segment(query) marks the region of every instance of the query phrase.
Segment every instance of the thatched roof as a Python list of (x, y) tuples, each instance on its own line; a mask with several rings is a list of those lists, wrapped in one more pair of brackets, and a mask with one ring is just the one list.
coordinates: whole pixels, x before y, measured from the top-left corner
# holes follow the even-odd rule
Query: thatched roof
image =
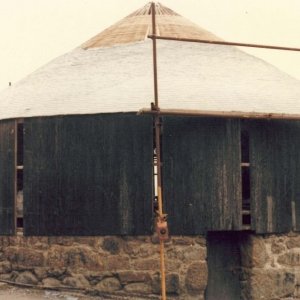
[[(142, 41), (146, 39), (149, 34), (152, 34), (151, 11), (151, 3), (150, 3), (108, 28), (82, 45), (82, 48), (86, 49), (100, 47), (108, 47)], [(182, 38), (194, 38), (216, 40), (220, 40), (219, 38), (176, 13), (170, 9), (160, 4), (156, 4), (156, 15), (157, 25), (156, 27), (157, 35)]]
[[(124, 19), (74, 50), (55, 59), (19, 82), (0, 93), (0, 119), (38, 116), (124, 112), (134, 112), (145, 107), (150, 107), (153, 97), (152, 42), (147, 38), (150, 28), (149, 4)], [(158, 71), (160, 107), (167, 109), (187, 109), (221, 111), (234, 111), (271, 113), (300, 114), (300, 82), (265, 62), (234, 47), (158, 40)], [(160, 14), (157, 16), (158, 32), (162, 35), (210, 39), (218, 38), (183, 18), (169, 9), (157, 4), (157, 8)]]

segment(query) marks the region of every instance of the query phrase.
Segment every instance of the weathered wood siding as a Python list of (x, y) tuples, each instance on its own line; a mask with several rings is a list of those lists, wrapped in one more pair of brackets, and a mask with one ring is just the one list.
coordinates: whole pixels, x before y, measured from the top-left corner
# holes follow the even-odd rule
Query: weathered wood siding
[(8, 120), (6, 121), (0, 121), (0, 235), (10, 235), (14, 234), (15, 228), (14, 214), (15, 208), (15, 121)]
[(249, 131), (250, 145), (250, 169), (252, 229), (259, 233), (274, 233), (287, 232), (293, 229), (300, 230), (300, 157), (299, 153), (300, 149), (300, 122), (294, 121), (272, 121), (250, 121), (246, 122)]
[(241, 181), (240, 158), (240, 121), (211, 118), (165, 117), (163, 121), (163, 137), (162, 141), (163, 151), (163, 189), (165, 208), (168, 214), (171, 234), (183, 234), (187, 235), (202, 234), (210, 230), (241, 230)]
[(73, 116), (25, 119), (24, 160), (24, 229), (26, 235), (78, 235), (149, 234), (151, 229), (152, 208), (151, 210), (152, 192), (152, 119), (128, 114), (109, 114), (92, 116)]

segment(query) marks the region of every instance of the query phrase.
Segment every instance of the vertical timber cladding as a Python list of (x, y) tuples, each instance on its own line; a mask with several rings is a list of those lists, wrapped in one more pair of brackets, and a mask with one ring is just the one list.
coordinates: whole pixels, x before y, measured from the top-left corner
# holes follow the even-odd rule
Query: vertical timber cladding
[(15, 120), (6, 120), (4, 121), (0, 121), (0, 235), (10, 235), (14, 234), (15, 230), (14, 212), (15, 208)]
[(163, 188), (165, 206), (170, 226), (170, 233), (191, 235), (196, 234), (203, 234), (210, 230), (241, 230), (241, 183), (240, 160), (240, 121), (228, 119), (185, 117), (164, 117), (163, 122), (163, 135), (162, 139), (163, 155)]
[(300, 144), (300, 121), (284, 121), (280, 120), (258, 121), (245, 121), (249, 131), (250, 147), (250, 163), (251, 203), (252, 229), (259, 233), (274, 233), (287, 232), (293, 230), (300, 230), (300, 158), (299, 154)]
[(26, 119), (24, 146), (25, 150), (24, 165), (24, 235), (124, 235), (147, 234), (151, 231), (153, 181), (152, 176), (152, 157), (153, 145), (151, 117), (139, 117), (132, 114), (105, 114), (90, 116), (72, 116)]

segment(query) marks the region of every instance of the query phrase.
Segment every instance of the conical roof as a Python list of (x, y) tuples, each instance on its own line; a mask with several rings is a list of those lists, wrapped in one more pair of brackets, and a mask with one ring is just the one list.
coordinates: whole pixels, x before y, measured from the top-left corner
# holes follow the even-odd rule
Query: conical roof
[[(123, 112), (137, 112), (142, 108), (149, 107), (153, 99), (152, 41), (146, 37), (151, 31), (150, 3), (77, 48), (55, 59), (17, 83), (0, 93), (0, 119), (42, 116)], [(215, 45), (157, 40), (158, 62), (158, 79), (160, 107), (164, 109), (187, 109), (229, 112), (233, 111), (267, 113), (300, 114), (300, 82), (277, 69), (273, 66), (234, 47)], [(207, 39), (218, 39), (217, 37), (187, 20), (164, 6), (157, 4), (157, 30), (160, 35)]]
[[(151, 11), (151, 3), (148, 4), (128, 16), (105, 30), (83, 44), (82, 48), (86, 49), (100, 47), (109, 47), (111, 46), (125, 44), (147, 40), (147, 35), (152, 34)], [(156, 29), (156, 34), (159, 36), (163, 36), (183, 38), (193, 38), (215, 40), (221, 40), (211, 33), (205, 30), (168, 8), (159, 3), (156, 3), (156, 20), (157, 24)]]

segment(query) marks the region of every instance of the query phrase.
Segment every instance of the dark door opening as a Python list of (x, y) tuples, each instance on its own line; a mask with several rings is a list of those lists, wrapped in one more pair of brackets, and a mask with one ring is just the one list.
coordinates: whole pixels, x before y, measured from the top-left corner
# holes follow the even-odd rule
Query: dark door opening
[(207, 236), (207, 242), (208, 252), (207, 256), (208, 270), (208, 282), (205, 300), (237, 300), (241, 299), (241, 285), (240, 281), (241, 275), (241, 264), (240, 241), (241, 233), (235, 232), (209, 232)]

